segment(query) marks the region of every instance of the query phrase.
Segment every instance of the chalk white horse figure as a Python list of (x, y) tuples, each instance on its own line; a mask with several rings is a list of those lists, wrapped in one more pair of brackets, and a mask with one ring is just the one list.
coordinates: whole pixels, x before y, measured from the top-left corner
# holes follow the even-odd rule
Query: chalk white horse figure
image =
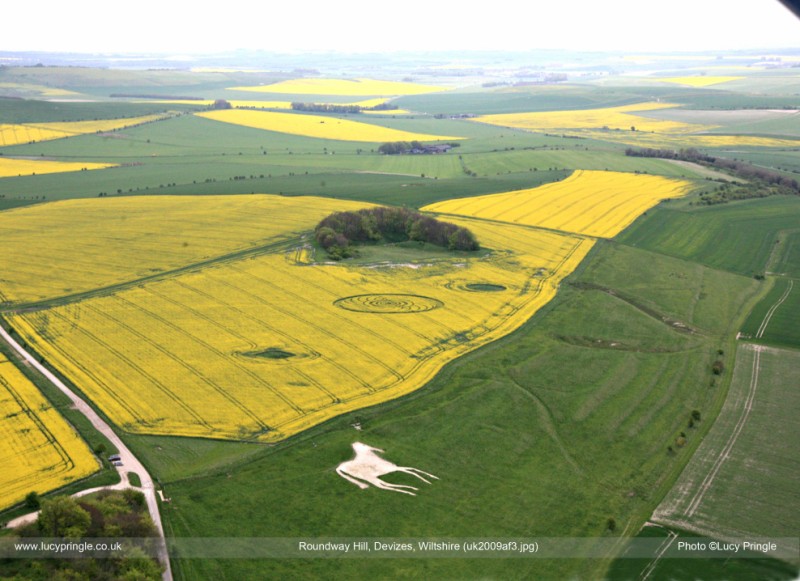
[(431, 483), (422, 475), (439, 480), (434, 475), (412, 467), (400, 467), (376, 455), (385, 451), (356, 441), (352, 446), (356, 454), (354, 459), (342, 463), (336, 468), (336, 472), (342, 477), (355, 484), (362, 489), (368, 488), (370, 483), (377, 488), (415, 495), (412, 491), (419, 489), (412, 486), (386, 483), (380, 480), (380, 476), (395, 472), (402, 472), (410, 474), (429, 484)]

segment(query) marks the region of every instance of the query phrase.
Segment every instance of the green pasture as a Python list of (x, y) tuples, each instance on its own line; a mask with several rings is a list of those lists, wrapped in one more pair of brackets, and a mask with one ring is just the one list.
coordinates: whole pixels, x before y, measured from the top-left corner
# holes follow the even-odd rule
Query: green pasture
[(781, 231), (797, 229), (800, 218), (800, 197), (775, 196), (767, 199), (750, 200), (708, 207), (683, 208), (679, 210), (672, 209), (668, 204), (662, 205), (638, 219), (619, 239), (623, 244), (648, 249), (701, 263), (713, 267), (751, 276), (764, 273), (768, 269)]
[(768, 135), (779, 137), (794, 138), (800, 138), (800, 116), (794, 110), (773, 110), (751, 109), (726, 110), (716, 109), (701, 110), (681, 108), (644, 111), (641, 116), (680, 122), (714, 126), (710, 133)]
[(760, 166), (792, 172), (795, 178), (800, 180), (800, 150), (793, 150), (781, 149), (779, 150), (764, 150), (741, 152), (736, 153), (738, 158)]
[[(796, 485), (796, 475), (800, 465), (795, 449), (800, 433), (800, 427), (795, 420), (800, 409), (800, 397), (797, 387), (800, 377), (800, 352), (743, 343), (737, 349), (735, 369), (728, 397), (717, 420), (677, 483), (655, 511), (654, 518), (657, 522), (703, 534), (726, 539), (756, 537), (777, 539), (795, 537), (794, 546), (796, 551), (797, 522), (800, 515), (800, 492)], [(795, 555), (790, 559), (796, 567), (800, 562), (800, 556)], [(792, 544), (781, 542), (791, 552)]]

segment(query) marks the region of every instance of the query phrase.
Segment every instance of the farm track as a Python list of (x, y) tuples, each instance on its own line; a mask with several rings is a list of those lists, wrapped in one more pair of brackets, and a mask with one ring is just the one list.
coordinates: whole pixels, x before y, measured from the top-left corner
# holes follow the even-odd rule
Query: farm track
[(127, 472), (133, 472), (139, 475), (141, 483), (141, 490), (145, 497), (148, 511), (162, 541), (159, 548), (159, 559), (164, 567), (163, 580), (169, 581), (173, 580), (155, 489), (155, 485), (151, 476), (144, 466), (106, 422), (82, 399), (17, 343), (4, 328), (0, 327), (0, 337), (30, 365), (34, 368), (72, 401), (75, 408), (87, 418), (95, 429), (106, 437), (117, 449), (124, 467), (118, 467), (122, 481), (120, 485), (114, 485), (124, 487), (128, 483)]
[(63, 306), (89, 299), (110, 295), (120, 291), (132, 288), (142, 284), (171, 278), (177, 275), (197, 270), (217, 264), (236, 261), (245, 258), (274, 253), (291, 248), (295, 243), (295, 239), (284, 239), (282, 240), (253, 248), (242, 250), (196, 262), (174, 269), (116, 284), (87, 291), (59, 297), (26, 303), (10, 304), (0, 304), (0, 313), (16, 313), (36, 311), (59, 306)]
[(790, 279), (785, 291), (776, 303), (771, 306), (764, 318), (756, 334), (756, 338), (762, 338), (771, 319), (777, 309), (785, 302), (792, 290), (794, 281)]
[(745, 425), (750, 414), (758, 385), (760, 366), (760, 356), (763, 348), (757, 345), (753, 347), (755, 355), (752, 367), (749, 389), (741, 414), (725, 446), (717, 458), (689, 505), (686, 513), (686, 517), (692, 517), (700, 505), (706, 493), (713, 483), (722, 466), (728, 458), (737, 440)]

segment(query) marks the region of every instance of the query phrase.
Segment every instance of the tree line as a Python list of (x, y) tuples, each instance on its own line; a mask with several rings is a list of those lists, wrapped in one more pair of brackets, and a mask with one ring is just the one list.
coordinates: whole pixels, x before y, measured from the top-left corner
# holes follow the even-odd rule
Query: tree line
[(406, 208), (385, 206), (353, 211), (336, 212), (323, 219), (315, 228), (315, 239), (319, 245), (327, 251), (330, 257), (337, 260), (355, 255), (354, 243), (418, 241), (425, 242), (452, 250), (473, 251), (480, 249), (478, 241), (472, 232), (467, 229), (451, 223), (441, 221)]
[(378, 104), (372, 107), (365, 107), (354, 104), (337, 104), (323, 103), (301, 102), (292, 102), (291, 105), (292, 110), (310, 112), (336, 113), (355, 114), (371, 110), (377, 111), (388, 110), (396, 110), (398, 106), (387, 103)]
[(627, 148), (625, 152), (626, 156), (641, 157), (648, 157), (679, 160), (698, 163), (731, 172), (736, 177), (747, 180), (756, 180), (768, 185), (777, 187), (779, 191), (774, 193), (800, 194), (800, 184), (797, 179), (791, 178), (777, 171), (755, 166), (749, 163), (733, 159), (717, 157), (706, 154), (694, 148), (676, 150), (645, 148)]

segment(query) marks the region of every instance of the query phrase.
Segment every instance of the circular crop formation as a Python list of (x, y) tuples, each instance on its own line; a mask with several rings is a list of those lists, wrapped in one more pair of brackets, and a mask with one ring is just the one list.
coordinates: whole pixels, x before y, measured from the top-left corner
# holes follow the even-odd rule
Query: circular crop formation
[(465, 285), (465, 289), (470, 291), (477, 292), (498, 292), (506, 290), (506, 287), (502, 285), (486, 283), (469, 283)]
[(445, 303), (434, 298), (419, 295), (401, 294), (366, 294), (346, 297), (334, 301), (335, 305), (346, 310), (369, 313), (388, 314), (419, 313), (441, 308)]
[(445, 284), (445, 287), (451, 290), (455, 290), (473, 292), (500, 292), (508, 290), (506, 286), (499, 284), (480, 282), (467, 283), (459, 281), (452, 281)]

